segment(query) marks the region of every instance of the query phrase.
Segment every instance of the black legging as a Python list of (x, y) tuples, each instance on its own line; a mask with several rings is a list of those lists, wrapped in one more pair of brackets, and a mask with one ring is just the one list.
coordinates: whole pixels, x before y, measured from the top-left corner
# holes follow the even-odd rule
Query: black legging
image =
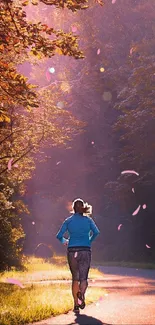
[(91, 257), (91, 249), (86, 247), (70, 247), (72, 248), (68, 248), (67, 257), (70, 270), (72, 274), (72, 280), (75, 281), (79, 281), (80, 283), (80, 291), (84, 294), (86, 290), (88, 285), (88, 281), (87, 280), (90, 267)]

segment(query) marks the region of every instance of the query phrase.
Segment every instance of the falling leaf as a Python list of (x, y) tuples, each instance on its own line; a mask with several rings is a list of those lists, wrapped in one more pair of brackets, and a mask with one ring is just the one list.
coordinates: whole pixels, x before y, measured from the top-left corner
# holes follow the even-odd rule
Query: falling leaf
[(142, 206), (144, 210), (145, 208), (146, 210), (146, 204), (145, 204)]
[(135, 193), (134, 188), (132, 188), (132, 192)]
[(74, 257), (75, 259), (77, 256), (77, 252), (75, 252)]
[(133, 48), (131, 48), (130, 50), (130, 54), (131, 56), (133, 52)]
[(127, 173), (136, 174), (138, 177), (139, 175), (136, 171), (132, 170), (126, 170), (121, 172), (122, 175)]
[(150, 249), (151, 247), (150, 246), (146, 244), (146, 247)]
[(112, 4), (115, 4), (116, 2), (116, 0), (112, 0)]
[(94, 141), (92, 141), (91, 143), (93, 146), (94, 142)]
[(139, 212), (141, 205), (139, 205), (137, 209), (134, 211), (132, 215), (134, 216), (135, 215)]
[(122, 225), (121, 223), (118, 227), (118, 230), (120, 230)]
[(32, 222), (33, 226), (35, 223), (36, 222)]
[(97, 50), (97, 55), (101, 54), (100, 53), (100, 49)]
[(77, 31), (77, 27), (76, 26), (72, 26), (71, 28), (73, 33)]
[(24, 288), (23, 284), (18, 280), (17, 279), (9, 278), (8, 278), (7, 277), (6, 282), (17, 285), (22, 288)]
[(55, 164), (58, 165), (62, 162), (60, 161), (59, 161)]
[(102, 66), (100, 69), (100, 72), (104, 72), (105, 70)]
[(51, 76), (48, 70), (46, 73), (46, 78), (49, 83), (51, 80)]
[(11, 158), (8, 163), (8, 170), (11, 170), (13, 158)]

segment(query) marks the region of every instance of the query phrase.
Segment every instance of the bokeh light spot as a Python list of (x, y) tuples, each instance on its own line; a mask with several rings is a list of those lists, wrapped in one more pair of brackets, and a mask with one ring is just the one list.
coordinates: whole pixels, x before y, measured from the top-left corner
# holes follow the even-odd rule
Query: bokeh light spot
[(112, 97), (112, 96), (111, 92), (104, 92), (102, 98), (103, 96), (103, 100), (106, 101), (111, 101)]
[(63, 102), (59, 102), (58, 101), (57, 106), (59, 109), (63, 109), (64, 107), (64, 103)]
[(56, 72), (55, 71), (55, 69), (56, 68), (53, 67), (49, 68), (49, 72), (52, 73)]

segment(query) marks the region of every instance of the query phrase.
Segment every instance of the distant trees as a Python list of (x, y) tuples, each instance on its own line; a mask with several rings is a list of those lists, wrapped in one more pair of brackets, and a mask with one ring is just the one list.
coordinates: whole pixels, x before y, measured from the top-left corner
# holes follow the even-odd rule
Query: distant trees
[[(78, 73), (77, 83), (68, 96), (69, 109), (76, 113), (79, 117), (88, 122), (86, 132), (81, 137), (78, 144), (72, 154), (77, 151), (77, 146), (83, 161), (81, 169), (76, 166), (76, 172), (73, 176), (74, 181), (68, 189), (68, 198), (74, 192), (74, 183), (93, 205), (98, 214), (104, 216), (98, 219), (103, 236), (98, 239), (101, 246), (105, 245), (104, 258), (143, 259), (154, 259), (153, 248), (155, 244), (154, 235), (154, 178), (155, 174), (154, 167), (154, 104), (155, 92), (154, 83), (155, 79), (154, 52), (155, 43), (154, 39), (155, 31), (154, 15), (155, 3), (151, 1), (133, 1), (129, 0), (125, 2), (122, 0), (112, 5), (108, 2), (101, 13), (96, 7), (92, 12), (89, 8), (89, 13), (86, 18), (83, 11), (77, 19), (77, 24), (87, 59), (81, 62), (76, 69), (74, 65), (70, 71), (70, 78), (69, 82), (71, 86), (74, 75)], [(140, 176), (130, 175), (121, 175), (121, 171), (125, 169), (133, 169), (139, 172)], [(131, 216), (140, 203), (141, 208), (137, 216)], [(110, 92), (112, 98), (105, 100), (106, 92)], [(123, 224), (122, 230), (118, 231), (119, 222)], [(142, 204), (147, 203), (147, 209), (143, 211)], [(145, 246), (148, 242), (153, 249), (149, 249)], [(101, 67), (105, 69), (103, 73), (99, 72)], [(132, 187), (135, 190), (133, 194)], [(81, 15), (83, 18), (81, 23)]]

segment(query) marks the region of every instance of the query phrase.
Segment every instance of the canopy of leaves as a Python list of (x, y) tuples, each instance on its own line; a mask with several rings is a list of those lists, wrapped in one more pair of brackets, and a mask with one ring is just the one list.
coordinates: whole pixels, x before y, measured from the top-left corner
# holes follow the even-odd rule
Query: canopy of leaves
[[(24, 233), (19, 218), (22, 213), (29, 213), (27, 208), (18, 197), (25, 195), (25, 189), (24, 182), (31, 177), (34, 169), (40, 147), (53, 146), (68, 146), (73, 137), (81, 131), (85, 124), (79, 121), (69, 112), (55, 106), (54, 97), (48, 89), (38, 90), (36, 85), (29, 84), (28, 78), (18, 72), (17, 65), (27, 61), (33, 62), (34, 57), (38, 60), (53, 57), (56, 53), (77, 59), (84, 58), (83, 52), (78, 48), (78, 37), (73, 35), (73, 33), (66, 33), (62, 30), (57, 30), (39, 21), (35, 23), (28, 21), (27, 16), (26, 9), (31, 1), (11, 0), (1, 0), (0, 23), (0, 127), (1, 131), (0, 142), (1, 155), (0, 160), (0, 194), (1, 198), (0, 211), (1, 215), (0, 222), (0, 268), (17, 264), (20, 256), (21, 246), (21, 241), (24, 237)], [(56, 1), (32, 1), (32, 5), (36, 5), (42, 2), (48, 5), (53, 5), (59, 8), (65, 7), (73, 12), (78, 10), (87, 8), (87, 1)]]

